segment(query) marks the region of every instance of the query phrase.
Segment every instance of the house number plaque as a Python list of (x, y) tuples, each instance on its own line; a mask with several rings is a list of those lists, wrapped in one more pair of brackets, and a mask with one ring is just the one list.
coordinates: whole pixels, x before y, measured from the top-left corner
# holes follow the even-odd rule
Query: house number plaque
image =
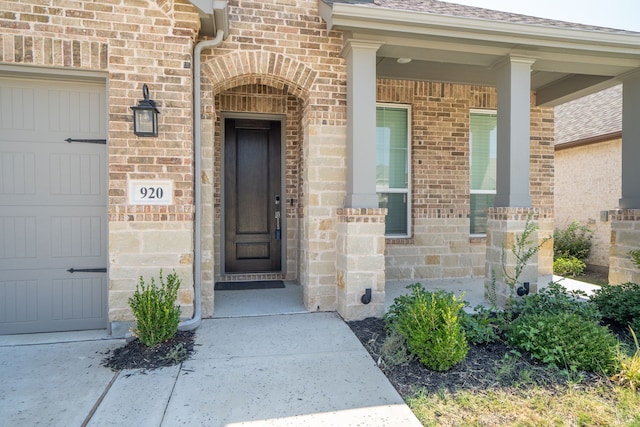
[(171, 205), (173, 202), (173, 181), (143, 180), (130, 180), (128, 186), (128, 194), (129, 204), (136, 205)]

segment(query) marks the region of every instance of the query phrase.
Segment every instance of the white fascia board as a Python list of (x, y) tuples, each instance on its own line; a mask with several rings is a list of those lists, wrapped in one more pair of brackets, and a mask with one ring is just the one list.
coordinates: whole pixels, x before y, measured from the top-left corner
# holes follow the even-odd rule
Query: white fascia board
[(334, 27), (342, 29), (359, 29), (372, 31), (406, 33), (488, 41), (518, 45), (528, 45), (581, 50), (640, 55), (640, 35), (597, 32), (578, 29), (567, 29), (473, 18), (459, 17), (389, 9), (354, 4), (334, 3), (332, 8), (322, 2), (324, 6), (330, 9), (330, 17), (325, 17), (329, 12), (324, 12), (323, 18)]
[(326, 3), (322, 0), (318, 0), (318, 5), (319, 13), (321, 17), (327, 24), (327, 31), (332, 30), (333, 24), (332, 7)]
[(224, 32), (224, 37), (226, 38), (229, 32), (229, 22), (228, 18), (229, 12), (228, 0), (190, 0), (188, 1), (198, 9), (203, 26), (202, 30), (204, 34), (214, 36), (221, 30)]
[(212, 14), (213, 12), (213, 0), (188, 0), (202, 12), (206, 14)]

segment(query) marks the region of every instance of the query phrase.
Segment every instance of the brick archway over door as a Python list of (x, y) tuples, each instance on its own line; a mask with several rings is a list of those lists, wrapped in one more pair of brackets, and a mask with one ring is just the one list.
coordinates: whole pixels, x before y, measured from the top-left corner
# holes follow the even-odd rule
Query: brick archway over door
[(309, 97), (309, 93), (317, 77), (317, 72), (308, 67), (303, 63), (282, 54), (262, 51), (243, 51), (217, 56), (203, 64), (203, 70), (209, 79), (211, 84), (213, 93), (216, 94), (236, 86), (255, 83), (258, 78), (261, 84), (281, 88), (286, 85), (288, 93), (301, 99), (306, 102)]

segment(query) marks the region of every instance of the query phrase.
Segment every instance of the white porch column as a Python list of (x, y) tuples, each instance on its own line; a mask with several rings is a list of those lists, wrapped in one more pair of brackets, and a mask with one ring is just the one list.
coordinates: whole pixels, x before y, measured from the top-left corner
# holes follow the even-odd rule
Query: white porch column
[(619, 203), (620, 209), (640, 209), (640, 167), (637, 165), (640, 160), (640, 69), (623, 80), (622, 145), (622, 197)]
[(345, 208), (378, 208), (378, 200), (376, 189), (376, 53), (381, 44), (374, 42), (355, 40), (347, 40), (342, 53), (346, 60), (347, 76), (347, 190), (345, 202)]
[(497, 90), (497, 186), (494, 207), (532, 207), (532, 202), (529, 186), (530, 164), (530, 143), (531, 65), (536, 61), (532, 59), (509, 56), (499, 63), (496, 68), (498, 76)]

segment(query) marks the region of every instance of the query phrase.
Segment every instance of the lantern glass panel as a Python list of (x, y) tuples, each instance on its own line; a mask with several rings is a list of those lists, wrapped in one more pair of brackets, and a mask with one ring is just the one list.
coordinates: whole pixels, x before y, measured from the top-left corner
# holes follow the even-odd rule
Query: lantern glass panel
[(137, 130), (135, 130), (139, 133), (152, 134), (154, 133), (154, 111), (150, 109), (139, 109), (135, 111), (136, 117)]

